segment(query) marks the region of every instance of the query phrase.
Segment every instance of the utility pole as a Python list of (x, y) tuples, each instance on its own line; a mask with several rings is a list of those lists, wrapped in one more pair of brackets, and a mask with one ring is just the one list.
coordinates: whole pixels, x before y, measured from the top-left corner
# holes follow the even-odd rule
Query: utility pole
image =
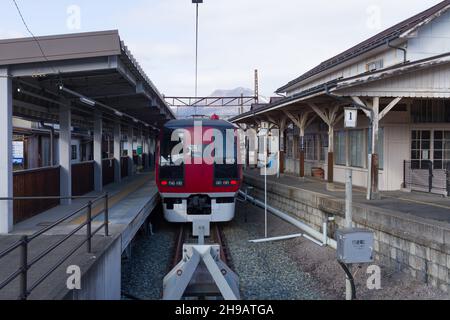
[(255, 81), (254, 85), (255, 85), (254, 91), (255, 97), (255, 103), (258, 104), (259, 102), (259, 78), (258, 71), (256, 68), (255, 73)]
[[(350, 230), (353, 226), (352, 219), (353, 221), (352, 214), (352, 178), (352, 169), (348, 167), (347, 167), (346, 171), (345, 190), (346, 188), (345, 199), (345, 227)], [(347, 275), (346, 278), (346, 300), (352, 300), (352, 289), (350, 280)]]
[[(199, 4), (204, 2), (202, 1), (204, 0), (192, 0), (192, 3), (196, 5), (196, 40), (195, 59), (195, 98), (199, 97), (198, 96), (198, 45), (199, 35), (198, 37), (199, 31)], [(197, 115), (197, 107), (195, 106), (194, 105), (195, 115)]]

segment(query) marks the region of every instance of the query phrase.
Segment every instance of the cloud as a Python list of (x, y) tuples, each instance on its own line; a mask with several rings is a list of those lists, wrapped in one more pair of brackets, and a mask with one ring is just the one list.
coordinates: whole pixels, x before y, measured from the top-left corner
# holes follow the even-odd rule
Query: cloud
[[(261, 94), (269, 96), (280, 86), (325, 60), (379, 32), (379, 28), (386, 28), (423, 10), (439, 2), (439, 0), (406, 0), (402, 1), (380, 0), (342, 0), (338, 1), (322, 0), (309, 1), (289, 0), (278, 1), (268, 0), (206, 0), (200, 7), (199, 80), (199, 90), (202, 95), (207, 95), (218, 88), (252, 87), (253, 69), (258, 68), (261, 74)], [(145, 1), (122, 14), (119, 24), (126, 30), (124, 39), (157, 85), (168, 95), (188, 95), (194, 92), (195, 12), (194, 6), (187, 0)]]
[(1, 29), (0, 27), (0, 39), (4, 39), (21, 38), (26, 36), (22, 33), (23, 32), (13, 30), (9, 30)]

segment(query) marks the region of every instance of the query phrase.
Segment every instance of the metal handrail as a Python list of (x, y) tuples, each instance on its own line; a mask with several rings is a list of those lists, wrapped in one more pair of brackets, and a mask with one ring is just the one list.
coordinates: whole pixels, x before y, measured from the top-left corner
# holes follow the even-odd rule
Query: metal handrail
[(59, 165), (54, 165), (56, 166), (48, 166), (36, 168), (27, 169), (21, 170), (17, 170), (12, 173), (14, 174), (23, 174), (36, 172), (47, 171), (57, 169), (61, 168), (60, 167)]
[(104, 197), (104, 195), (102, 196), (76, 196), (70, 197), (50, 196), (33, 196), (13, 197), (0, 197), (0, 201), (5, 201), (26, 200), (67, 200), (88, 199), (97, 199), (93, 201), (95, 202)]
[[(21, 247), (21, 260), (20, 267), (6, 278), (3, 282), (0, 282), (0, 290), (7, 286), (18, 277), (20, 276), (20, 294), (19, 299), (26, 300), (33, 290), (35, 289), (69, 258), (86, 243), (88, 253), (92, 253), (92, 239), (103, 227), (107, 238), (109, 235), (109, 208), (108, 193), (98, 196), (59, 197), (18, 197), (0, 198), (0, 201), (29, 200), (42, 199), (91, 199), (87, 204), (55, 222), (51, 225), (40, 230), (29, 236), (24, 236), (6, 249), (0, 252), (0, 260), (17, 249)], [(86, 220), (68, 234), (63, 238), (43, 251), (29, 262), (28, 259), (28, 250), (30, 242), (81, 212), (87, 209)], [(86, 226), (86, 238), (72, 249), (60, 259), (37, 280), (28, 287), (28, 270), (34, 265), (56, 249), (71, 237), (84, 228)], [(104, 209), (92, 217), (92, 212), (93, 204), (104, 199)], [(92, 222), (103, 214), (104, 217), (103, 223), (92, 233)]]

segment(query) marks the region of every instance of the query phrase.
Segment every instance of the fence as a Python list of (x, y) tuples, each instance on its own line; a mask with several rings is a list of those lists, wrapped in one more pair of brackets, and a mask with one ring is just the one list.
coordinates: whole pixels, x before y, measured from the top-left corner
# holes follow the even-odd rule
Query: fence
[[(48, 227), (46, 227), (30, 236), (24, 236), (5, 250), (0, 253), (0, 260), (16, 250), (21, 250), (20, 255), (20, 267), (0, 283), (0, 291), (20, 276), (20, 294), (19, 299), (26, 300), (33, 291), (48, 278), (51, 274), (85, 244), (88, 253), (92, 253), (92, 237), (104, 228), (105, 236), (109, 236), (109, 216), (108, 193), (99, 197), (24, 197), (0, 198), (0, 201), (54, 199), (58, 201), (65, 199), (90, 199), (88, 203), (79, 209), (62, 218)], [(36, 241), (40, 236), (80, 213), (86, 210), (86, 220), (63, 238), (40, 253), (30, 260), (29, 257), (29, 246), (31, 242)], [(28, 270), (33, 266), (84, 228), (86, 226), (86, 236), (84, 240), (78, 244), (63, 256), (40, 277), (29, 285), (28, 282)], [(95, 230), (92, 232), (92, 221), (104, 214), (103, 223)], [(93, 205), (101, 201), (105, 207), (98, 214), (92, 216)]]
[[(55, 198), (60, 196), (60, 169), (60, 166), (50, 167), (13, 172), (13, 195), (16, 199), (13, 204), (14, 219), (14, 223), (17, 223), (27, 219), (47, 210), (59, 205), (59, 198)], [(31, 197), (34, 196), (31, 200), (16, 200), (20, 197)], [(50, 195), (54, 198), (35, 198), (45, 195)]]
[(413, 190), (450, 196), (450, 161), (444, 164), (445, 169), (435, 169), (433, 166), (433, 162), (428, 160), (416, 161), (408, 161), (404, 160), (404, 187)]
[(94, 164), (93, 160), (88, 162), (85, 162), (77, 164), (72, 165), (72, 194), (75, 196), (81, 196), (90, 192), (94, 190)]
[(102, 162), (102, 172), (103, 182), (103, 186), (105, 186), (114, 182), (115, 166), (115, 159), (113, 158), (111, 159), (103, 159)]
[(128, 175), (128, 164), (129, 158), (127, 157), (121, 157), (121, 178), (127, 177)]

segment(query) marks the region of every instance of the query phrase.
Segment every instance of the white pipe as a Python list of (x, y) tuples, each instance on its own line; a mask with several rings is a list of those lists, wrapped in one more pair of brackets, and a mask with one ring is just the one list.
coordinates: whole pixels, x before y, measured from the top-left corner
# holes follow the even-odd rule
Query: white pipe
[[(289, 223), (297, 227), (308, 234), (313, 237), (315, 241), (321, 241), (323, 236), (322, 233), (305, 224), (285, 213), (267, 204), (268, 211)], [(264, 208), (264, 203), (251, 196), (247, 194), (247, 199), (251, 202), (260, 207)], [(334, 239), (328, 239), (328, 244), (331, 248), (336, 249), (338, 245)], [(245, 196), (245, 192), (240, 190), (238, 194)], [(308, 236), (304, 234), (305, 238)], [(318, 243), (322, 244), (321, 242)]]
[(295, 234), (291, 235), (282, 236), (267, 238), (254, 240), (250, 240), (249, 242), (254, 243), (260, 243), (274, 241), (286, 240), (296, 238), (301, 237), (304, 235), (302, 234)]
[(322, 227), (322, 241), (324, 246), (326, 246), (328, 242), (327, 229), (327, 221), (324, 221)]
[(303, 237), (309, 240), (322, 247), (325, 246), (323, 243), (317, 240), (312, 237), (308, 236), (307, 234), (303, 234)]
[(326, 245), (325, 244), (311, 237), (306, 234), (294, 234), (292, 235), (283, 236), (268, 238), (258, 239), (254, 240), (250, 240), (249, 242), (254, 243), (261, 243), (275, 241), (287, 240), (300, 237), (303, 237), (309, 240), (322, 247)]
[(268, 153), (267, 147), (268, 149), (267, 133), (266, 131), (265, 140), (265, 147), (264, 151), (265, 155), (265, 159), (264, 168), (265, 168), (264, 173), (264, 200), (265, 220), (265, 238), (269, 237), (268, 236), (268, 225), (267, 206), (267, 171), (268, 161), (268, 157), (267, 153)]

